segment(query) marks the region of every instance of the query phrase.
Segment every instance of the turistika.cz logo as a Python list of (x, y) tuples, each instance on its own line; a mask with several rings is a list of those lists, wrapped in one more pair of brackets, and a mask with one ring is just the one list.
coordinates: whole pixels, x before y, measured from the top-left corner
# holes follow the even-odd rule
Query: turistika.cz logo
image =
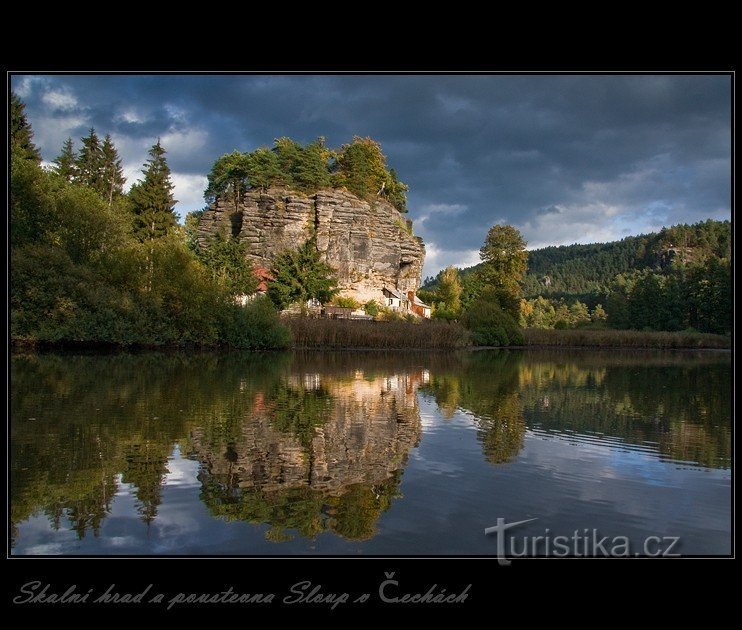
[(679, 557), (677, 550), (680, 538), (673, 536), (649, 536), (639, 543), (632, 545), (632, 540), (625, 536), (601, 536), (597, 529), (577, 529), (570, 535), (553, 535), (547, 527), (542, 535), (530, 536), (516, 536), (509, 532), (514, 528), (539, 519), (534, 518), (508, 523), (502, 518), (498, 518), (496, 524), (484, 530), (485, 535), (496, 535), (496, 556), (500, 565), (506, 566), (511, 564), (511, 558), (528, 557), (658, 557)]

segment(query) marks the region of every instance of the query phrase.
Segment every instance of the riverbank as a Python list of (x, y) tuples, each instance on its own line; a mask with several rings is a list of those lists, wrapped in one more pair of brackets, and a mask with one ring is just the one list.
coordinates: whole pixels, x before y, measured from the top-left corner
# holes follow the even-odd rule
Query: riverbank
[[(384, 322), (294, 318), (286, 318), (281, 321), (291, 331), (292, 341), (287, 347), (275, 349), (320, 350), (440, 350), (485, 349), (471, 344), (468, 331), (459, 324), (442, 321), (404, 322)], [(516, 347), (555, 347), (559, 348), (578, 347), (614, 349), (620, 348), (687, 349), (709, 349), (730, 350), (731, 336), (691, 332), (668, 332), (598, 329), (564, 329), (560, 330), (524, 329), (523, 333), (525, 345)], [(33, 350), (80, 350), (98, 352), (137, 351), (212, 351), (227, 352), (237, 349), (225, 344), (173, 344), (153, 345), (139, 344), (125, 345), (100, 342), (36, 342), (28, 340), (11, 339), (11, 347), (14, 352)]]
[(547, 347), (583, 347), (606, 348), (645, 348), (668, 349), (731, 349), (731, 337), (706, 333), (596, 329), (525, 329), (523, 333), (526, 346)]

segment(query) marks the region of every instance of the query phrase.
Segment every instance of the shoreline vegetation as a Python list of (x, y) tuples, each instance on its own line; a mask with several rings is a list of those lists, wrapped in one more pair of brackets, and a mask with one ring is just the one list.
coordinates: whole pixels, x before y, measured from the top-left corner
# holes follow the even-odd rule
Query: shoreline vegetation
[[(292, 317), (281, 320), (291, 332), (292, 341), (280, 349), (333, 351), (342, 350), (420, 350), (443, 351), (460, 350), (556, 348), (641, 349), (698, 349), (731, 350), (730, 336), (693, 332), (667, 332), (602, 329), (523, 329), (524, 343), (498, 346), (474, 345), (467, 330), (459, 324), (440, 321), (414, 323), (402, 321), (386, 322), (332, 320)], [(174, 350), (236, 351), (245, 350), (225, 344), (123, 344), (83, 341), (49, 342), (15, 338), (10, 340), (13, 351), (78, 349), (101, 351), (153, 351)]]

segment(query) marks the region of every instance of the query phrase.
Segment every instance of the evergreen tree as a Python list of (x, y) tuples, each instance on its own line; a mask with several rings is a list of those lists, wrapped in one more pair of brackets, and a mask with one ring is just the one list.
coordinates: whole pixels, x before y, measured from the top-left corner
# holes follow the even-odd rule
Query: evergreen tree
[(110, 208), (115, 198), (123, 196), (123, 187), (126, 181), (123, 173), (122, 162), (109, 134), (106, 134), (101, 150), (102, 165), (101, 168), (101, 178), (98, 191), (106, 200)]
[(30, 124), (27, 120), (25, 112), (25, 105), (17, 95), (11, 92), (10, 121), (10, 137), (11, 153), (16, 156), (36, 162), (37, 164), (41, 162), (41, 157), (39, 152), (32, 140), (33, 136), (33, 131)]
[(320, 137), (314, 142), (309, 144), (299, 151), (293, 179), (297, 188), (307, 192), (329, 187), (331, 184), (331, 178), (328, 168), (328, 164), (331, 153), (324, 145), (324, 138)]
[(55, 169), (56, 173), (69, 182), (73, 181), (75, 179), (77, 171), (76, 164), (76, 158), (74, 150), (74, 143), (71, 137), (68, 138), (63, 145), (61, 153), (54, 159)]
[(285, 308), (297, 302), (305, 302), (311, 299), (316, 299), (323, 303), (329, 302), (337, 291), (336, 287), (337, 283), (333, 269), (321, 260), (314, 236), (298, 249), (288, 251), (277, 257), (272, 268), (272, 274), (275, 280), (270, 283), (268, 294), (277, 308)]
[(277, 153), (266, 148), (260, 148), (249, 154), (249, 169), (248, 182), (252, 188), (257, 188), (266, 189), (280, 181), (281, 177)]
[(235, 149), (231, 154), (225, 154), (216, 160), (208, 176), (208, 184), (205, 195), (207, 202), (212, 203), (218, 196), (231, 200), (237, 210), (243, 194), (248, 186), (248, 177), (251, 165), (249, 155), (241, 153)]
[(144, 178), (132, 186), (129, 195), (132, 205), (134, 232), (138, 239), (142, 241), (151, 240), (167, 235), (177, 223), (176, 215), (174, 209), (175, 200), (172, 193), (174, 187), (170, 177), (170, 169), (164, 156), (166, 152), (158, 140), (149, 151), (149, 157), (142, 171)]
[(76, 164), (77, 176), (77, 181), (82, 184), (90, 187), (100, 193), (102, 188), (103, 166), (103, 157), (102, 150), (99, 139), (94, 128), (91, 128), (88, 136), (81, 138), (82, 145), (83, 145), (79, 153)]

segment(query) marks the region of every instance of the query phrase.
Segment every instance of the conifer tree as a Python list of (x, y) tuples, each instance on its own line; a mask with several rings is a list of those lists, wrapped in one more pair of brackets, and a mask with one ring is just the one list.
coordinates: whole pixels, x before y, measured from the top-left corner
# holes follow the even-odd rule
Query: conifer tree
[(177, 223), (174, 207), (176, 202), (172, 193), (174, 186), (171, 180), (169, 167), (164, 156), (166, 152), (158, 140), (149, 151), (149, 158), (141, 171), (145, 177), (132, 186), (129, 195), (132, 205), (134, 233), (140, 241), (153, 240), (167, 235)]
[(82, 146), (76, 162), (77, 176), (77, 181), (82, 184), (90, 187), (99, 192), (101, 188), (103, 165), (103, 159), (102, 150), (99, 139), (94, 128), (91, 128), (88, 136), (81, 138)]
[(30, 124), (27, 120), (25, 112), (25, 105), (15, 93), (11, 93), (10, 121), (10, 129), (11, 151), (12, 155), (40, 163), (41, 159), (40, 153), (32, 140), (33, 136), (33, 131)]
[(115, 199), (123, 195), (123, 187), (126, 181), (123, 173), (122, 162), (114, 145), (110, 135), (106, 134), (101, 148), (102, 164), (102, 174), (99, 191), (110, 207)]
[(55, 169), (56, 173), (69, 182), (74, 180), (77, 172), (75, 151), (74, 150), (74, 143), (71, 137), (68, 138), (63, 145), (61, 153), (54, 159)]

